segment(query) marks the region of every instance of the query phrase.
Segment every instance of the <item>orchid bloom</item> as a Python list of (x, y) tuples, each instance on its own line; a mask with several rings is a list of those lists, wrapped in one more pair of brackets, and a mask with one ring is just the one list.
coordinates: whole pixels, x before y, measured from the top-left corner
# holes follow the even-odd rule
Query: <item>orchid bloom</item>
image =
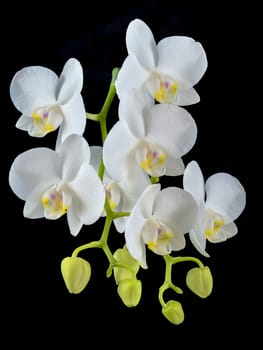
[(10, 169), (9, 176), (9, 184), (14, 193), (21, 199), (25, 201), (23, 213), (25, 217), (34, 219), (44, 217), (52, 220), (57, 219), (67, 213), (67, 219), (71, 234), (75, 236), (78, 234), (83, 224), (87, 225), (93, 223), (99, 219), (103, 210), (105, 198), (105, 192), (104, 187), (96, 171), (90, 164), (90, 151), (89, 146), (85, 139), (81, 136), (76, 134), (71, 134), (62, 144), (59, 152), (43, 147), (35, 148), (24, 152), (17, 156)]
[(10, 90), (11, 99), (16, 108), (23, 114), (16, 123), (16, 127), (22, 130), (28, 131), (30, 136), (41, 137), (59, 128), (59, 132), (57, 142), (58, 147), (72, 133), (82, 135), (86, 125), (86, 113), (81, 93), (83, 82), (83, 72), (79, 61), (74, 58), (70, 58), (65, 64), (62, 72), (59, 78), (51, 69), (40, 66), (32, 66), (26, 67), (16, 73), (11, 81)]
[[(105, 188), (107, 200), (112, 211), (117, 212), (130, 212), (143, 191), (151, 182), (149, 176), (142, 179), (143, 181), (136, 184), (136, 186), (131, 188), (128, 181), (117, 181), (112, 178), (105, 169), (103, 176), (103, 183)], [(91, 158), (90, 163), (97, 171), (99, 168), (102, 156), (102, 146), (91, 146), (90, 148), (91, 154)], [(124, 232), (127, 219), (127, 217), (120, 217), (113, 220), (117, 232), (122, 233)]]
[(154, 37), (149, 27), (141, 19), (136, 19), (131, 21), (127, 29), (126, 36), (126, 44), (128, 55), (124, 61), (119, 72), (116, 82), (116, 89), (118, 95), (121, 99), (124, 92), (132, 88), (138, 88), (149, 94), (157, 101), (161, 103), (170, 103), (180, 105), (190, 105), (199, 102), (200, 98), (193, 86), (197, 84), (207, 69), (207, 60), (205, 52), (201, 44), (190, 37), (182, 36), (172, 36), (164, 38), (156, 44)]
[(189, 151), (193, 146), (196, 140), (197, 134), (197, 128), (194, 120), (189, 113), (183, 108), (175, 105), (167, 104), (158, 104), (148, 105), (140, 94), (138, 90), (132, 90), (128, 93), (124, 94), (119, 104), (119, 120), (111, 129), (105, 141), (103, 149), (103, 160), (107, 171), (112, 178), (118, 181), (126, 178), (130, 186), (145, 182), (144, 178), (149, 176), (158, 177), (165, 175), (171, 176), (182, 175), (184, 171), (184, 165), (181, 157)]
[(203, 255), (209, 257), (209, 255), (206, 251), (206, 241), (214, 243), (222, 242), (229, 238), (234, 236), (238, 231), (236, 224), (234, 222), (240, 215), (245, 208), (246, 200), (246, 194), (244, 189), (238, 179), (227, 173), (220, 172), (209, 177), (205, 183), (200, 167), (196, 161), (191, 161), (186, 167), (183, 179), (183, 185), (185, 190), (192, 194), (198, 204), (198, 215), (196, 224), (189, 233), (191, 241), (197, 250)]
[(196, 202), (190, 193), (178, 187), (168, 187), (161, 190), (161, 184), (154, 184), (148, 186), (141, 195), (128, 218), (125, 231), (126, 246), (132, 256), (139, 261), (143, 268), (147, 268), (146, 257), (146, 244), (150, 250), (159, 255), (164, 255), (169, 254), (173, 251), (182, 250), (185, 246), (185, 234), (192, 229), (196, 219), (197, 213), (197, 206)]

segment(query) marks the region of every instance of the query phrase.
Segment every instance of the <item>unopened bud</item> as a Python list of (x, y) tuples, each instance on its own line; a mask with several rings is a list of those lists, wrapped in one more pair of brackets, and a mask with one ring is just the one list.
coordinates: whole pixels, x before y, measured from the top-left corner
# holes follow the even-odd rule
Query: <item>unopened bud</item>
[(169, 300), (165, 306), (163, 306), (162, 310), (162, 314), (172, 323), (176, 325), (177, 325), (181, 324), (184, 320), (184, 312), (181, 303), (177, 301), (171, 300)]
[(213, 278), (210, 270), (208, 266), (203, 266), (205, 267), (195, 267), (188, 271), (186, 278), (186, 283), (189, 289), (200, 297), (202, 298), (206, 298), (207, 297), (211, 294), (213, 286)]
[[(117, 249), (113, 255), (116, 260), (121, 263), (129, 266), (133, 269), (134, 273), (135, 276), (138, 271), (140, 266), (140, 265), (138, 261), (131, 256), (125, 245), (124, 248), (121, 248)], [(117, 284), (118, 284), (123, 280), (127, 279), (131, 279), (134, 277), (129, 269), (124, 268), (120, 267), (115, 267), (113, 270), (116, 283)]]
[(124, 304), (128, 307), (133, 307), (137, 306), (140, 300), (142, 292), (142, 284), (140, 280), (134, 279), (125, 279), (127, 280), (123, 280), (119, 283), (117, 291)]
[(67, 257), (62, 260), (61, 265), (61, 272), (66, 286), (70, 293), (78, 294), (85, 288), (88, 283), (90, 279), (91, 273), (91, 268), (89, 262), (79, 257)]

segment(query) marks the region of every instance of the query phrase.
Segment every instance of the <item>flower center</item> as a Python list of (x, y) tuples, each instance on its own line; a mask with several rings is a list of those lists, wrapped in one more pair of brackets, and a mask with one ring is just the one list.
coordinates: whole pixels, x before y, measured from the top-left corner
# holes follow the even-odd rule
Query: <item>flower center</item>
[(122, 193), (120, 188), (117, 183), (113, 182), (109, 182), (105, 187), (106, 191), (106, 197), (109, 204), (112, 210), (116, 209), (119, 205), (121, 200)]
[(168, 227), (154, 218), (149, 218), (146, 222), (142, 229), (142, 237), (144, 241), (144, 242), (148, 247), (151, 250), (155, 253), (161, 255), (169, 254), (171, 252), (171, 248), (170, 239), (174, 236), (172, 230)]
[(160, 75), (155, 72), (153, 72), (147, 82), (146, 85), (150, 92), (157, 102), (162, 103), (174, 103), (177, 97), (178, 86), (178, 82), (171, 78), (167, 76)]
[(63, 116), (58, 106), (54, 105), (50, 106), (40, 107), (33, 111), (32, 115), (33, 121), (33, 126), (32, 135), (40, 137), (44, 136), (50, 132), (54, 131), (61, 124), (63, 120)]
[(143, 170), (151, 176), (156, 177), (162, 176), (165, 172), (165, 167), (166, 153), (159, 147), (155, 144), (144, 141), (145, 142), (140, 142), (137, 147), (135, 154), (136, 160)]
[(225, 224), (224, 220), (222, 216), (216, 213), (209, 209), (207, 209), (206, 212), (206, 218), (205, 233), (206, 237), (210, 237), (216, 234), (220, 231), (222, 226)]
[(44, 208), (44, 214), (47, 219), (55, 219), (59, 218), (66, 213), (71, 201), (71, 196), (67, 197), (61, 186), (54, 185), (52, 187), (42, 194), (41, 198), (42, 204)]

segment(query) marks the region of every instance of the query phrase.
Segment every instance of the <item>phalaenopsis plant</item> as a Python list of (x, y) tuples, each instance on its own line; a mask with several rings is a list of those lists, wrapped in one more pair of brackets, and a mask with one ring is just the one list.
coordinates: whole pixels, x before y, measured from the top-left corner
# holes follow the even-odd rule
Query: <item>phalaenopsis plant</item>
[[(173, 265), (183, 262), (191, 262), (191, 266), (185, 277), (185, 286), (202, 299), (208, 297), (213, 291), (213, 278), (209, 266), (198, 258), (182, 254), (186, 244), (191, 244), (206, 261), (209, 256), (207, 242), (220, 243), (236, 235), (238, 231), (235, 221), (244, 210), (246, 203), (246, 192), (239, 180), (229, 173), (220, 172), (206, 178), (196, 159), (185, 164), (183, 158), (195, 145), (198, 130), (194, 118), (185, 107), (199, 102), (200, 98), (195, 87), (207, 70), (207, 56), (202, 44), (187, 36), (168, 36), (156, 43), (152, 32), (146, 23), (138, 18), (129, 23), (126, 33), (127, 56), (120, 67), (114, 68), (106, 99), (98, 114), (88, 113), (82, 96), (83, 70), (80, 61), (73, 57), (67, 60), (60, 75), (43, 66), (30, 66), (22, 68), (13, 76), (10, 86), (10, 96), (14, 106), (21, 114), (16, 123), (17, 128), (26, 132), (32, 137), (40, 139), (52, 132), (57, 132), (54, 148), (36, 147), (19, 154), (14, 160), (9, 171), (9, 184), (15, 195), (24, 201), (23, 214), (25, 218), (56, 220), (66, 215), (70, 235), (77, 236), (80, 231), (100, 220), (104, 220), (103, 229), (97, 241), (90, 241), (78, 247), (61, 261), (61, 275), (69, 292), (79, 294), (87, 287), (91, 274), (91, 264), (81, 256), (81, 251), (99, 247), (104, 252), (109, 265), (105, 275), (114, 279), (117, 293), (124, 304), (130, 308), (137, 306), (141, 299), (143, 283), (140, 278), (140, 269), (148, 269), (147, 254), (149, 250), (164, 260), (164, 277), (157, 294), (163, 316), (172, 324), (179, 325), (185, 320), (182, 304), (175, 297), (184, 291), (174, 283)], [(98, 145), (91, 145), (83, 135), (89, 123), (97, 123), (101, 141)], [(117, 122), (109, 129), (106, 121), (114, 98), (118, 98)], [(163, 177), (182, 177), (182, 186), (169, 186), (162, 183)], [(109, 241), (117, 234), (123, 236), (122, 245), (113, 252)], [(164, 294), (169, 289), (174, 292), (175, 298), (168, 301)]]

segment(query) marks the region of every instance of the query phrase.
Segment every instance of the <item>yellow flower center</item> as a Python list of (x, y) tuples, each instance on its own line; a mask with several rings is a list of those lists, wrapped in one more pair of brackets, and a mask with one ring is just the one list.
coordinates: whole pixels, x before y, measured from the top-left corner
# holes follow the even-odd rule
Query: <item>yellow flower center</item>
[(69, 205), (65, 204), (63, 192), (57, 190), (56, 186), (53, 186), (52, 188), (48, 190), (43, 194), (41, 198), (42, 204), (44, 208), (45, 217), (49, 219), (56, 219), (60, 217), (66, 213), (69, 206)]
[(205, 232), (206, 237), (210, 237), (218, 233), (221, 229), (221, 227), (225, 224), (224, 220), (222, 216), (210, 210), (207, 210), (207, 220)]
[(158, 90), (155, 92), (154, 97), (159, 103), (171, 103), (171, 102), (174, 98), (177, 92), (178, 88), (178, 84), (175, 82), (164, 81), (160, 81), (160, 84)]
[(32, 114), (33, 124), (33, 129), (32, 133), (34, 136), (41, 137), (57, 129), (57, 127), (61, 124), (63, 120), (63, 116), (59, 106), (55, 105), (50, 106), (40, 107), (34, 110)]
[(145, 172), (151, 176), (156, 177), (162, 176), (164, 174), (165, 170), (165, 166), (166, 154), (161, 148), (154, 144), (146, 142), (140, 142), (140, 143), (137, 148), (135, 155), (138, 163)]

